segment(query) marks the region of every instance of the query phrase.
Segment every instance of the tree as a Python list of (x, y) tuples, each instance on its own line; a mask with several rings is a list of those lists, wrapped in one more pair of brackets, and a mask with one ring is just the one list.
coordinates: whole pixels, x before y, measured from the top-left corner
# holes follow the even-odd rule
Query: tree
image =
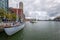
[(1, 20), (4, 18), (8, 20), (9, 21), (16, 21), (16, 13), (11, 13), (9, 10), (8, 12), (3, 9), (0, 9), (0, 16)]

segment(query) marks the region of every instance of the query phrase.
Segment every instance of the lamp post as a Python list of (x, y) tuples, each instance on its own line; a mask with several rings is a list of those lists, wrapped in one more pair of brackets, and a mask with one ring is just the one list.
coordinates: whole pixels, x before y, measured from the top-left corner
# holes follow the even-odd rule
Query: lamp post
[(16, 21), (17, 23), (19, 19), (18, 14), (18, 2), (16, 5), (17, 8), (16, 13)]

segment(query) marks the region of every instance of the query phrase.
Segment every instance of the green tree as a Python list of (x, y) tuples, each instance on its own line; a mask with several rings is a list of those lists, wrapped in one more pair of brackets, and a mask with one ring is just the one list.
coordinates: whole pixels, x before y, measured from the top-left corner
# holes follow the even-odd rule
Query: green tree
[(5, 18), (12, 21), (16, 21), (16, 13), (11, 13), (9, 10), (8, 12), (1, 8), (0, 11), (0, 19), (3, 18)]

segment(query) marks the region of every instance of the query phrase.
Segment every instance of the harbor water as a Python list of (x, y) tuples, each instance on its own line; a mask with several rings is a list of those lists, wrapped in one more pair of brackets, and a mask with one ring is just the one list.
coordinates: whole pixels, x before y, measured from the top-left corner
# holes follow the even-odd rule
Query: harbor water
[(4, 32), (0, 32), (0, 40), (60, 40), (60, 22), (52, 21), (38, 21), (35, 23), (26, 22), (26, 24), (24, 28), (18, 32), (11, 36), (9, 36)]

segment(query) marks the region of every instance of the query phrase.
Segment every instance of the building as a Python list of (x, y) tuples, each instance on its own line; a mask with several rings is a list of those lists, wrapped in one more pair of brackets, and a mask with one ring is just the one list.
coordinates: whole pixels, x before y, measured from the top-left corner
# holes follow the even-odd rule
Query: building
[(9, 10), (13, 13), (17, 13), (18, 10), (18, 14), (20, 17), (23, 13), (23, 2), (19, 2), (19, 8), (9, 8)]
[(22, 18), (23, 16), (23, 2), (19, 2), (19, 7), (21, 15)]
[(21, 11), (21, 17), (22, 21), (25, 21), (25, 16), (23, 12), (23, 2), (19, 2), (19, 8)]
[(18, 16), (21, 16), (22, 12), (22, 10), (20, 9), (14, 8), (10, 8), (10, 10), (12, 13), (16, 13), (16, 15), (18, 10)]
[(19, 9), (23, 9), (23, 2), (19, 2)]
[(19, 8), (10, 8), (10, 10), (12, 13), (16, 13), (17, 14), (18, 12), (18, 16), (22, 19), (22, 22), (25, 18), (25, 16), (23, 12), (23, 2), (19, 2)]
[(8, 0), (0, 0), (0, 8), (2, 8), (6, 10), (8, 9)]
[(60, 21), (60, 16), (56, 16), (58, 17), (54, 18), (54, 21)]

